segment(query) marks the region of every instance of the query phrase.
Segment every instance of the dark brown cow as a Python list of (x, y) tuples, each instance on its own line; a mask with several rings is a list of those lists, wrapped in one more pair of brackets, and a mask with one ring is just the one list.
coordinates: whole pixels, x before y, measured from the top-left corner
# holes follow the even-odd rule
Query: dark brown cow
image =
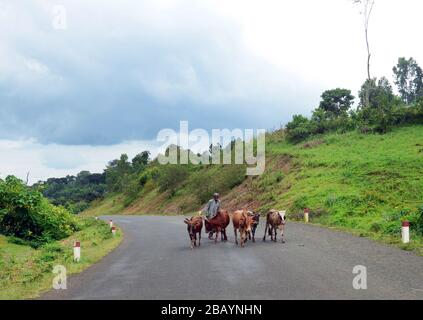
[(251, 211), (248, 211), (248, 215), (252, 218), (252, 222), (251, 231), (248, 235), (250, 241), (251, 239), (254, 243), (255, 241), (255, 234), (257, 227), (259, 223), (260, 215), (260, 213), (255, 213)]
[(198, 217), (187, 218), (183, 221), (187, 224), (187, 229), (191, 242), (191, 249), (193, 249), (196, 245), (197, 247), (196, 239), (197, 241), (197, 234), (199, 235), (198, 246), (202, 245), (201, 244), (201, 233), (203, 225), (203, 221), (202, 217), (196, 216)]
[(246, 210), (238, 210), (233, 213), (232, 218), (233, 226), (235, 237), (235, 242), (238, 246), (238, 243), (237, 230), (239, 230), (240, 236), (240, 243), (241, 247), (244, 247), (245, 243), (247, 240), (247, 236), (251, 234), (253, 222), (253, 220), (252, 216), (250, 216)]
[(227, 210), (219, 210), (218, 214), (213, 218), (208, 221), (205, 221), (206, 231), (207, 232), (216, 232), (215, 241), (217, 244), (217, 240), (220, 233), (221, 233), (221, 240), (223, 241), (227, 241), (226, 229), (230, 222), (230, 218)]
[(267, 233), (268, 231), (272, 241), (277, 242), (277, 230), (278, 228), (281, 232), (281, 237), (282, 243), (285, 243), (284, 236), (284, 231), (286, 219), (286, 211), (284, 211), (270, 210), (268, 214), (267, 213), (266, 222), (265, 232), (264, 234), (263, 241), (267, 241), (266, 240)]

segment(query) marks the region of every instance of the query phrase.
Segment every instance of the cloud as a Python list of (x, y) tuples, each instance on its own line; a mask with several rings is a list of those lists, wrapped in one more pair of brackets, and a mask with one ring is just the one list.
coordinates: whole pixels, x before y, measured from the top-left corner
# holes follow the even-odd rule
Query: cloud
[[(57, 1), (48, 0), (0, 1), (0, 175), (15, 174), (22, 178), (31, 170), (31, 180), (76, 173), (80, 170), (101, 171), (107, 162), (126, 152), (132, 155), (149, 148), (157, 150), (155, 137), (162, 128), (179, 129), (179, 120), (189, 120), (189, 128), (217, 129), (276, 128), (290, 120), (293, 114), (309, 114), (318, 104), (321, 91), (337, 87), (351, 88), (355, 96), (366, 76), (366, 54), (361, 17), (350, 1), (328, 0), (267, 1), (247, 0), (218, 1), (214, 0), (162, 0), (146, 1), (63, 0), (59, 2), (66, 10), (66, 29), (55, 29)], [(423, 65), (423, 47), (420, 38), (422, 4), (421, 0), (385, 0), (376, 2), (370, 33), (372, 53), (372, 73), (378, 77), (392, 75), (392, 68), (399, 56), (413, 57)]]
[(0, 64), (0, 137), (6, 139), (25, 139), (34, 138), (43, 143), (108, 145), (134, 139), (152, 139), (161, 128), (176, 128), (181, 120), (189, 120), (193, 125), (207, 129), (230, 127), (268, 128), (287, 121), (292, 113), (308, 110), (318, 91), (293, 75), (251, 54), (240, 36), (241, 31), (237, 23), (211, 10), (208, 4), (199, 5), (197, 1), (158, 2), (144, 1), (124, 1), (103, 5), (104, 2), (64, 1), (67, 17), (67, 30), (57, 30), (52, 27), (52, 1), (36, 1), (27, 7), (16, 4), (8, 5), (10, 19), (3, 18), (0, 24), (13, 35), (4, 36), (0, 51), (0, 56), (8, 65)]

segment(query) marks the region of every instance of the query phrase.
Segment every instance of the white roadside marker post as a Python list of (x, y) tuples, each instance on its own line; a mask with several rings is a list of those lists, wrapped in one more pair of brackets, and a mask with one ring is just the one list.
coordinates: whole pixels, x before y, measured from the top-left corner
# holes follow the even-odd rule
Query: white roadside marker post
[(404, 221), (403, 223), (402, 221), (402, 241), (405, 245), (406, 244), (410, 242), (410, 230), (409, 232), (410, 223), (408, 221)]
[(95, 220), (98, 220), (98, 217), (96, 215)]
[(112, 228), (111, 230), (114, 237), (116, 234), (116, 227), (112, 227)]
[(306, 208), (304, 210), (304, 219), (305, 223), (308, 223), (309, 221), (309, 210), (310, 209)]
[(80, 243), (79, 241), (75, 241), (74, 246), (74, 261), (79, 262), (80, 260), (81, 252)]
[(109, 225), (111, 229), (113, 226), (113, 221), (111, 220), (109, 220)]

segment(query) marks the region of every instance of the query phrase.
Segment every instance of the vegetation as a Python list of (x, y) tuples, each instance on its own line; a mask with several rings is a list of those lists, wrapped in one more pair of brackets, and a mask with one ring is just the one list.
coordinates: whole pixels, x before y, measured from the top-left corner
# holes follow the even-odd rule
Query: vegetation
[[(80, 230), (71, 236), (61, 241), (50, 242), (43, 245), (36, 249), (23, 243), (18, 243), (12, 238), (5, 237), (0, 235), (0, 285), (2, 289), (0, 291), (0, 299), (24, 299), (35, 298), (42, 292), (52, 288), (52, 281), (56, 274), (52, 273), (54, 266), (59, 265), (63, 265), (67, 271), (67, 275), (80, 272), (99, 260), (118, 245), (122, 239), (122, 235), (119, 229), (115, 236), (111, 235), (109, 226), (105, 223), (91, 218), (80, 219)], [(80, 262), (73, 262), (73, 244), (76, 239), (81, 242), (82, 253)]]
[(276, 195), (274, 201), (267, 203), (263, 202), (263, 210), (273, 206), (289, 208), (292, 217), (302, 217), (303, 208), (311, 208), (313, 221), (321, 224), (358, 231), (364, 235), (377, 234), (381, 236), (392, 236), (399, 239), (401, 219), (411, 221), (413, 235), (421, 237), (423, 194), (423, 126), (410, 126), (394, 130), (384, 135), (364, 135), (359, 132), (350, 132), (343, 134), (331, 133), (317, 140), (311, 139), (304, 144), (294, 145), (271, 137), (267, 147), (270, 155), (278, 157), (289, 154), (290, 158), (290, 169), (284, 179), (272, 187), (273, 190), (284, 190)]
[(392, 68), (395, 76), (395, 83), (398, 87), (399, 92), (403, 101), (408, 104), (414, 103), (423, 96), (423, 71), (421, 68), (413, 58), (409, 58), (408, 60), (404, 58), (400, 58), (396, 67)]
[(103, 173), (91, 173), (88, 171), (82, 171), (76, 176), (68, 176), (61, 178), (50, 178), (45, 181), (40, 181), (32, 186), (33, 188), (41, 192), (44, 196), (48, 198), (52, 204), (64, 207), (74, 214), (79, 213), (88, 208), (90, 204), (93, 200), (101, 199), (107, 192), (125, 192), (129, 194), (134, 190), (138, 190), (138, 184), (143, 185), (143, 180), (147, 177), (143, 176), (144, 169), (148, 163), (150, 154), (147, 150), (133, 157), (132, 162), (128, 162), (128, 156), (124, 154), (118, 159), (110, 161)]
[(40, 181), (33, 186), (33, 188), (40, 191), (43, 195), (49, 199), (52, 204), (64, 207), (73, 213), (78, 213), (86, 209), (93, 200), (103, 197), (106, 190), (106, 183), (105, 174), (92, 174), (87, 171), (82, 171), (76, 176), (67, 176), (63, 178), (51, 178), (46, 181)]
[(35, 247), (54, 240), (60, 240), (70, 235), (79, 228), (76, 220), (66, 209), (51, 205), (39, 192), (27, 187), (23, 182), (13, 176), (8, 176), (4, 181), (0, 179), (0, 233), (8, 236), (12, 236), (26, 241)]
[(370, 80), (372, 77), (371, 78), (370, 65), (371, 55), (369, 37), (369, 28), (370, 18), (371, 18), (375, 3), (375, 0), (352, 0), (352, 2), (360, 7), (360, 14), (364, 16), (363, 17), (366, 45), (367, 53), (367, 72), (368, 78), (366, 79)]
[[(365, 134), (358, 130), (348, 131), (344, 133), (332, 132), (310, 137), (305, 141), (294, 144), (287, 139), (287, 130), (283, 129), (267, 134), (266, 141), (266, 169), (263, 175), (256, 177), (245, 177), (245, 166), (221, 165), (183, 166), (188, 174), (183, 180), (168, 180), (171, 184), (171, 189), (161, 188), (157, 177), (171, 171), (174, 165), (164, 166), (152, 161), (145, 171), (150, 173), (146, 182), (137, 195), (129, 200), (125, 193), (112, 193), (102, 200), (96, 201), (83, 215), (115, 214), (192, 214), (198, 211), (216, 190), (222, 194), (224, 207), (231, 210), (247, 207), (263, 213), (272, 208), (286, 208), (290, 220), (302, 220), (304, 207), (311, 208), (311, 222), (354, 232), (361, 236), (367, 236), (423, 254), (422, 222), (423, 192), (423, 125), (409, 125), (395, 128), (385, 134), (369, 133)], [(400, 240), (401, 220), (410, 220), (412, 230), (412, 243), (404, 247)]]
[[(107, 224), (93, 219), (84, 219), (73, 215), (63, 207), (54, 206), (35, 189), (27, 186), (20, 180), (13, 176), (9, 176), (4, 180), (0, 180), (0, 285), (2, 289), (0, 293), (0, 299), (13, 299), (33, 297), (40, 292), (51, 288), (53, 276), (53, 266), (60, 264), (67, 268), (68, 274), (80, 271), (102, 257), (119, 243), (121, 236), (113, 237)], [(81, 262), (77, 263), (73, 262), (72, 246), (75, 238), (82, 242), (84, 253)]]
[(364, 133), (385, 133), (397, 126), (409, 124), (422, 123), (423, 115), (423, 72), (414, 59), (400, 58), (394, 72), (397, 86), (401, 96), (394, 95), (392, 87), (387, 79), (383, 77), (378, 80), (375, 78), (366, 80), (359, 93), (359, 107), (355, 110), (351, 109), (353, 98), (350, 90), (342, 89), (329, 90), (324, 92), (319, 106), (313, 113), (311, 119), (296, 114), (292, 121), (287, 124), (287, 137), (290, 142), (297, 143), (303, 141), (313, 136), (330, 132), (342, 133), (354, 130), (358, 130)]

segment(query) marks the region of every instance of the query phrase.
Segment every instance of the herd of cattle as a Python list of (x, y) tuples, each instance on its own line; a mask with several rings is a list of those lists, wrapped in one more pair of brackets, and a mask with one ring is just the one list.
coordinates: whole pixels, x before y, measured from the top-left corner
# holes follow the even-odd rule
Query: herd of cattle
[[(201, 216), (197, 216), (185, 219), (184, 221), (187, 226), (188, 233), (191, 241), (191, 250), (197, 245), (197, 234), (198, 236), (198, 246), (201, 246), (201, 234), (204, 223), (206, 233), (215, 234), (214, 242), (217, 243), (219, 234), (221, 235), (221, 241), (227, 241), (226, 229), (230, 223), (230, 216), (227, 210), (220, 210), (218, 214), (213, 219), (205, 220)], [(248, 239), (255, 242), (255, 234), (260, 218), (260, 214), (250, 211), (243, 209), (245, 210), (238, 210), (232, 213), (232, 220), (235, 237), (235, 242), (238, 246), (238, 237), (237, 232), (239, 232), (240, 238), (240, 244), (243, 248)], [(263, 240), (264, 242), (269, 234), (272, 241), (277, 242), (277, 230), (281, 230), (281, 240), (284, 244), (284, 232), (286, 217), (286, 211), (270, 210), (266, 216), (266, 225)]]

